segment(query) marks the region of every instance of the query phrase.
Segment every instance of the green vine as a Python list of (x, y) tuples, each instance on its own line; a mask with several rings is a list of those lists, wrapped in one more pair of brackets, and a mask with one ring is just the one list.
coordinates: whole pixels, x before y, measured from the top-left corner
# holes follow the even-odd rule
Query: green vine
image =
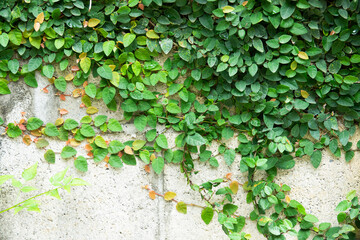
[[(354, 239), (359, 219), (358, 197), (353, 193), (340, 203), (338, 220), (342, 227), (332, 227), (327, 223), (316, 224), (318, 220), (315, 215), (308, 214), (300, 203), (287, 197), (290, 186), (279, 186), (275, 181), (278, 169), (292, 169), (296, 159), (308, 156), (313, 167), (319, 168), (322, 158), (322, 150), (328, 148), (337, 158), (344, 154), (347, 162), (351, 161), (357, 151), (349, 138), (354, 135), (360, 114), (359, 54), (360, 6), (359, 1), (339, 0), (332, 1), (302, 0), (298, 1), (284, 0), (259, 1), (229, 0), (147, 0), (111, 1), (55, 0), (9, 0), (0, 2), (0, 94), (10, 94), (11, 85), (23, 80), (29, 87), (38, 87), (35, 71), (39, 71), (50, 81), (41, 94), (49, 94), (48, 88), (56, 89), (56, 96), (65, 101), (67, 97), (80, 98), (87, 114), (80, 120), (66, 118), (67, 109), (60, 109), (60, 118), (53, 123), (45, 123), (39, 118), (33, 117), (14, 123), (6, 123), (6, 134), (11, 138), (22, 137), (25, 144), (35, 143), (38, 148), (45, 150), (44, 158), (50, 163), (55, 163), (57, 153), (64, 159), (73, 158), (75, 167), (82, 172), (87, 172), (89, 159), (99, 162), (104, 161), (116, 169), (124, 165), (136, 165), (139, 160), (145, 163), (145, 170), (160, 174), (166, 164), (178, 164), (191, 188), (199, 193), (204, 201), (201, 217), (208, 225), (216, 212), (225, 233), (232, 239), (249, 239), (250, 235), (242, 232), (246, 217), (235, 214), (238, 207), (232, 200), (240, 185), (247, 193), (247, 202), (255, 207), (249, 216), (251, 221), (256, 221), (259, 232), (269, 239), (286, 239), (286, 235), (296, 235), (298, 239), (308, 239), (312, 233), (315, 239)], [(222, 178), (199, 184), (192, 182), (192, 175), (197, 173), (193, 162), (208, 162), (211, 167), (218, 167), (220, 163), (209, 147), (217, 141), (219, 155), (223, 156), (226, 165), (232, 165), (237, 154), (241, 155), (239, 170), (248, 177), (248, 181), (241, 184), (230, 178)], [(145, 139), (122, 142), (116, 140), (106, 141), (106, 133), (123, 132), (123, 123), (133, 123), (139, 132), (145, 132)], [(122, 111), (123, 118), (117, 119), (97, 114), (99, 109), (92, 104), (101, 100), (110, 111)], [(160, 124), (176, 132), (175, 148), (170, 148), (166, 135), (157, 131)], [(58, 153), (49, 148), (48, 138), (55, 138), (66, 142), (66, 146)], [(157, 195), (168, 201), (175, 199), (173, 193), (156, 193), (146, 187), (153, 198)], [(87, 156), (77, 156), (76, 147), (86, 140)], [(176, 200), (178, 212), (186, 213), (188, 204)], [(238, 139), (238, 147), (232, 148), (227, 145), (226, 140)], [(255, 172), (264, 172), (264, 179), (254, 180)], [(73, 84), (77, 88), (70, 94), (68, 84)], [(222, 201), (213, 200), (214, 195), (224, 196)], [(167, 59), (161, 65), (158, 60), (167, 55)], [(95, 81), (90, 81), (89, 76), (95, 77)], [(5, 123), (0, 117), (0, 125)]]
[[(0, 214), (9, 211), (13, 209), (15, 214), (24, 209), (28, 211), (33, 211), (40, 212), (39, 203), (36, 199), (41, 196), (46, 195), (57, 198), (57, 199), (61, 199), (59, 192), (60, 188), (70, 193), (71, 187), (87, 185), (87, 182), (79, 178), (74, 178), (70, 176), (65, 178), (68, 169), (65, 170), (57, 173), (49, 179), (51, 183), (55, 188), (49, 190), (35, 195), (16, 204), (3, 210), (0, 210)], [(21, 193), (27, 193), (39, 190), (38, 188), (29, 185), (25, 185), (28, 181), (32, 180), (36, 177), (37, 173), (37, 163), (26, 169), (22, 173), (22, 178), (25, 182), (23, 183), (15, 178), (13, 175), (0, 175), (0, 186), (7, 182), (11, 180), (11, 185), (18, 189), (18, 196), (16, 200), (17, 202)]]

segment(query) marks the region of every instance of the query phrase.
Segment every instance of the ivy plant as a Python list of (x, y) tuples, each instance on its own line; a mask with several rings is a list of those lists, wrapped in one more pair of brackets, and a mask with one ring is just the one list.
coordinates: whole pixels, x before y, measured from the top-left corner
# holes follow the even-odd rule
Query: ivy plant
[[(44, 157), (48, 163), (55, 164), (58, 154), (65, 159), (73, 159), (75, 168), (82, 172), (88, 171), (88, 161), (107, 162), (111, 167), (118, 168), (143, 162), (146, 170), (160, 174), (166, 164), (178, 165), (192, 189), (200, 193), (206, 205), (200, 216), (207, 225), (216, 213), (226, 235), (233, 239), (248, 239), (249, 235), (242, 231), (245, 219), (235, 214), (239, 206), (233, 204), (232, 197), (237, 191), (235, 179), (228, 186), (214, 190), (228, 181), (220, 178), (203, 184), (193, 183), (191, 177), (198, 172), (193, 165), (197, 161), (208, 163), (206, 167), (217, 168), (219, 164), (218, 157), (222, 156), (226, 165), (233, 165), (237, 154), (242, 156), (238, 170), (249, 178), (242, 186), (248, 193), (247, 202), (255, 206), (249, 218), (257, 222), (259, 232), (269, 239), (285, 239), (286, 234), (296, 235), (298, 239), (308, 239), (312, 230), (319, 234), (316, 239), (355, 239), (353, 232), (357, 230), (349, 222), (357, 217), (357, 198), (348, 199), (338, 207), (343, 226), (328, 229), (328, 224), (313, 225), (319, 221), (315, 216), (308, 214), (299, 202), (287, 199), (288, 186), (276, 184), (276, 177), (279, 169), (291, 170), (299, 158), (307, 158), (315, 169), (322, 165), (322, 151), (328, 148), (337, 159), (344, 155), (347, 162), (351, 161), (360, 146), (349, 141), (356, 131), (360, 113), (359, 54), (360, 2), (347, 0), (273, 0), (269, 1), (241, 0), (132, 0), (128, 1), (100, 0), (96, 1), (74, 0), (10, 0), (0, 2), (0, 94), (11, 94), (12, 85), (21, 80), (32, 89), (38, 86), (35, 72), (39, 72), (49, 81), (49, 85), (42, 89), (43, 94), (49, 94), (48, 88), (52, 88), (63, 102), (68, 96), (81, 99), (81, 106), (88, 114), (81, 119), (62, 118), (68, 111), (60, 108), (60, 118), (53, 122), (44, 123), (40, 118), (33, 117), (13, 123), (6, 122), (6, 133), (10, 138), (22, 137), (25, 144), (33, 144), (45, 151)], [(124, 123), (134, 123), (136, 130), (145, 134), (145, 139), (122, 142), (117, 140), (107, 141), (106, 133), (122, 133)], [(99, 109), (92, 104), (101, 101), (111, 111), (122, 111), (123, 118), (117, 119), (98, 114)], [(178, 133), (175, 139), (176, 148), (171, 148), (166, 135), (156, 130), (161, 125)], [(51, 137), (67, 143), (59, 154), (51, 150), (48, 141)], [(86, 140), (87, 156), (78, 156), (76, 147)], [(178, 212), (187, 213), (186, 204), (177, 202)], [(212, 194), (224, 196), (223, 201), (214, 203), (211, 199)], [(226, 140), (237, 138), (237, 148), (229, 147)], [(209, 148), (214, 141), (219, 145), (216, 155)], [(255, 172), (264, 172), (264, 179), (254, 179)], [(96, 81), (88, 81), (90, 76), (96, 77)], [(76, 86), (71, 93), (68, 85)], [(343, 211), (351, 208), (350, 215)], [(156, 61), (162, 57), (167, 61)], [(0, 125), (5, 124), (0, 117)]]
[[(65, 177), (68, 169), (62, 171), (57, 173), (49, 179), (50, 183), (54, 186), (54, 188), (44, 192), (35, 195), (20, 202), (16, 203), (12, 206), (0, 211), (0, 215), (1, 214), (8, 211), (13, 210), (15, 214), (22, 210), (40, 212), (38, 197), (45, 195), (61, 199), (59, 191), (61, 189), (65, 190), (70, 193), (72, 187), (76, 186), (80, 186), (87, 185), (87, 182), (79, 178), (74, 178), (70, 176)], [(37, 174), (37, 170), (38, 162), (22, 172), (22, 179), (18, 180), (12, 175), (0, 175), (0, 186), (11, 180), (11, 185), (17, 189), (18, 193), (18, 198), (14, 201), (17, 201), (20, 195), (21, 194), (38, 191), (38, 188), (33, 186), (28, 182), (35, 178)]]

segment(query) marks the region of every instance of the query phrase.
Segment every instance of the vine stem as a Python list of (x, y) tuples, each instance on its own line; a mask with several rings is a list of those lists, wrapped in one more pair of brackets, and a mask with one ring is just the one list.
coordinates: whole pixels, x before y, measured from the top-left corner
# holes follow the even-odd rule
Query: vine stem
[(14, 208), (19, 206), (27, 201), (31, 200), (46, 194), (52, 191), (60, 189), (62, 187), (57, 187), (59, 188), (52, 189), (47, 191), (34, 196), (19, 203), (15, 205), (13, 205), (13, 206), (1, 211), (0, 210), (0, 214), (10, 210)]
[[(183, 158), (182, 165), (182, 166), (187, 180), (191, 187), (192, 186), (194, 185), (191, 179), (190, 178), (189, 174), (187, 170), (187, 168), (185, 164), (186, 159), (185, 158), (185, 153)], [(210, 199), (209, 199), (205, 196), (204, 195), (201, 191), (200, 189), (199, 193), (203, 199), (207, 202), (213, 207), (215, 207), (215, 205), (210, 202)], [(184, 148), (184, 152), (188, 151), (187, 150), (187, 145), (185, 144)]]
[[(185, 203), (185, 205), (195, 207), (202, 208), (202, 209), (206, 208), (205, 206), (201, 206), (196, 204), (190, 203)], [(155, 195), (159, 196), (165, 199), (165, 196), (163, 194), (157, 193), (155, 191)], [(170, 200), (176, 203), (177, 203), (180, 201), (173, 199)]]
[[(191, 207), (195, 207), (203, 209), (207, 208), (205, 207), (207, 206), (203, 206), (192, 203), (185, 203), (184, 201), (184, 204)], [(155, 195), (162, 197), (164, 200), (165, 198), (164, 194), (161, 194), (154, 191), (155, 193)], [(171, 199), (170, 201), (177, 203), (179, 202), (179, 201), (175, 199)], [(151, 191), (151, 189), (146, 187), (142, 187), (145, 189), (149, 191)], [(232, 215), (232, 216), (237, 217), (239, 217), (239, 215), (233, 214)], [(219, 212), (223, 212), (223, 210), (221, 210), (215, 209)], [(248, 217), (247, 217), (245, 218), (250, 218)]]

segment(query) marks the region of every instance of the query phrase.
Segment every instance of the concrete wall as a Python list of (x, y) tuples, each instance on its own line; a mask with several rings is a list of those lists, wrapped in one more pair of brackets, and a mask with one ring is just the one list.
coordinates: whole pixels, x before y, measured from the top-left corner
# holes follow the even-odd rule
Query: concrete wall
[[(69, 173), (73, 176), (80, 177), (92, 184), (88, 186), (75, 188), (72, 194), (63, 193), (63, 201), (45, 197), (40, 198), (42, 213), (36, 213), (23, 211), (14, 216), (11, 211), (0, 215), (0, 239), (16, 240), (21, 239), (127, 239), (131, 240), (148, 239), (171, 240), (227, 239), (215, 217), (210, 225), (205, 225), (200, 218), (201, 208), (188, 208), (188, 215), (177, 213), (174, 202), (167, 202), (159, 198), (151, 200), (142, 186), (147, 185), (159, 193), (170, 191), (177, 192), (177, 200), (203, 205), (198, 194), (190, 189), (180, 171), (178, 165), (166, 165), (163, 174), (159, 175), (145, 172), (143, 163), (139, 162), (137, 166), (125, 166), (118, 170), (106, 167), (104, 162), (96, 164), (92, 161), (86, 174), (79, 173), (73, 166), (73, 160), (66, 161), (57, 156), (56, 164), (48, 164), (43, 158), (44, 151), (37, 149), (34, 144), (26, 147), (21, 138), (13, 140), (5, 136), (0, 135), (0, 174), (13, 174), (20, 177), (22, 170), (39, 161), (38, 174), (35, 183), (44, 191), (51, 187), (48, 179), (56, 172), (64, 169), (69, 166)], [(292, 186), (290, 197), (303, 203), (308, 213), (318, 216), (321, 221), (329, 221), (336, 224), (336, 216), (335, 207), (345, 196), (347, 192), (353, 189), (359, 189), (360, 165), (357, 152), (351, 163), (345, 163), (344, 159), (336, 159), (328, 152), (324, 151), (322, 163), (316, 171), (307, 159), (300, 160), (292, 170), (280, 171), (277, 181)], [(0, 97), (0, 115), (7, 123), (17, 121), (21, 118), (21, 112), (26, 112), (25, 117), (37, 116), (46, 122), (53, 122), (59, 117), (58, 108), (65, 108), (70, 112), (63, 118), (73, 118), (79, 120), (85, 115), (85, 109), (79, 109), (80, 99), (67, 98), (65, 102), (56, 97), (54, 88), (50, 85), (48, 95), (39, 90), (49, 84), (47, 80), (37, 72), (39, 88), (31, 89), (21, 82), (9, 84), (13, 94)], [(220, 166), (216, 169), (207, 164), (196, 163), (196, 168), (201, 171), (193, 177), (194, 183), (200, 184), (208, 180), (219, 178), (231, 172), (234, 178), (241, 183), (246, 181), (246, 176), (238, 171), (240, 156), (238, 156), (231, 167), (227, 167), (220, 156)], [(144, 133), (138, 133), (132, 124), (123, 125), (125, 133), (105, 135), (107, 139), (129, 140), (144, 137)], [(16, 192), (6, 187), (0, 190), (0, 210), (10, 206), (16, 198)], [(245, 202), (246, 193), (240, 188), (236, 201), (240, 205), (238, 213), (247, 217), (253, 208)], [(245, 230), (257, 240), (265, 239), (256, 231), (256, 225), (247, 218)], [(164, 132), (170, 141), (170, 147), (174, 147), (175, 133), (160, 127), (158, 132)], [(107, 114), (120, 119), (122, 114), (109, 112), (98, 102), (99, 114)], [(51, 148), (55, 151), (61, 151), (65, 142), (51, 140)], [(226, 143), (231, 147), (237, 147), (237, 139), (231, 139)], [(217, 147), (214, 143), (211, 149), (217, 155)], [(79, 154), (83, 153), (83, 146), (77, 148)], [(70, 86), (66, 92), (71, 93), (74, 87)], [(0, 134), (4, 133), (4, 128), (0, 128)], [(297, 239), (291, 236), (287, 239)]]

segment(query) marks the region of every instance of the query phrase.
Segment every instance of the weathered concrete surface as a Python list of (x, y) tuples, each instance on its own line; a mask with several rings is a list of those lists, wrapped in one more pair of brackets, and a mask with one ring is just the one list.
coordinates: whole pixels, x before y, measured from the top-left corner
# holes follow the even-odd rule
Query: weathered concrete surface
[[(20, 138), (13, 140), (0, 135), (0, 174), (13, 174), (20, 177), (22, 170), (39, 161), (38, 177), (31, 182), (45, 191), (51, 187), (48, 180), (53, 174), (68, 167), (70, 176), (80, 177), (89, 182), (90, 186), (75, 188), (71, 194), (63, 193), (63, 201), (45, 197), (40, 198), (42, 213), (35, 213), (23, 211), (14, 216), (10, 211), (0, 215), (0, 239), (101, 239), (160, 239), (178, 240), (187, 239), (227, 239), (215, 217), (210, 225), (205, 225), (200, 218), (201, 208), (189, 208), (186, 215), (178, 213), (173, 202), (167, 202), (159, 198), (151, 200), (142, 186), (148, 185), (157, 192), (162, 193), (172, 191), (177, 193), (177, 200), (203, 205), (199, 195), (190, 189), (179, 169), (179, 165), (166, 165), (163, 174), (146, 173), (141, 162), (136, 166), (125, 166), (118, 170), (107, 168), (104, 162), (97, 164), (90, 161), (89, 170), (86, 174), (79, 173), (73, 166), (73, 160), (62, 160), (58, 155), (55, 164), (48, 164), (43, 158), (44, 151), (36, 149), (35, 145), (25, 146)], [(294, 169), (279, 172), (278, 182), (287, 184), (292, 187), (290, 197), (303, 203), (308, 212), (319, 217), (320, 221), (329, 221), (336, 224), (335, 207), (345, 196), (348, 191), (359, 188), (360, 164), (357, 153), (351, 163), (345, 163), (345, 159), (334, 159), (330, 153), (324, 152), (323, 160), (319, 168), (315, 170), (307, 159), (298, 161)], [(80, 108), (80, 99), (67, 98), (65, 102), (54, 96), (55, 92), (52, 86), (48, 87), (50, 93), (46, 94), (39, 90), (49, 83), (38, 73), (39, 88), (30, 89), (21, 82), (9, 84), (13, 93), (7, 96), (0, 96), (0, 115), (7, 123), (17, 121), (21, 118), (21, 112), (26, 112), (25, 117), (36, 116), (47, 122), (53, 122), (59, 117), (58, 108), (65, 108), (70, 112), (63, 118), (73, 118), (78, 120), (85, 115), (85, 109)], [(196, 163), (196, 168), (202, 171), (192, 177), (194, 183), (199, 184), (212, 179), (222, 177), (228, 173), (233, 173), (233, 178), (242, 183), (246, 181), (246, 176), (238, 171), (240, 157), (238, 156), (231, 167), (226, 166), (221, 156), (219, 158), (220, 166), (216, 169), (202, 163)], [(124, 133), (105, 135), (106, 139), (116, 139), (123, 141), (144, 137), (144, 133), (138, 133), (132, 124), (125, 124)], [(16, 197), (16, 193), (6, 186), (0, 192), (0, 210), (10, 206)], [(235, 201), (241, 205), (237, 213), (247, 217), (253, 208), (245, 202), (246, 192), (240, 190)], [(246, 232), (250, 233), (257, 240), (265, 239), (256, 231), (256, 224), (247, 219)], [(169, 146), (174, 147), (175, 133), (162, 127), (157, 130), (165, 133), (170, 141)], [(100, 114), (106, 114), (119, 119), (123, 116), (121, 112), (111, 113), (103, 106), (99, 104)], [(51, 140), (51, 148), (55, 151), (60, 152), (65, 143)], [(237, 147), (237, 139), (232, 139), (227, 142), (228, 147)], [(211, 146), (212, 154), (217, 155), (217, 145)], [(79, 155), (85, 154), (80, 145), (77, 149)], [(74, 88), (69, 85), (68, 94)]]

